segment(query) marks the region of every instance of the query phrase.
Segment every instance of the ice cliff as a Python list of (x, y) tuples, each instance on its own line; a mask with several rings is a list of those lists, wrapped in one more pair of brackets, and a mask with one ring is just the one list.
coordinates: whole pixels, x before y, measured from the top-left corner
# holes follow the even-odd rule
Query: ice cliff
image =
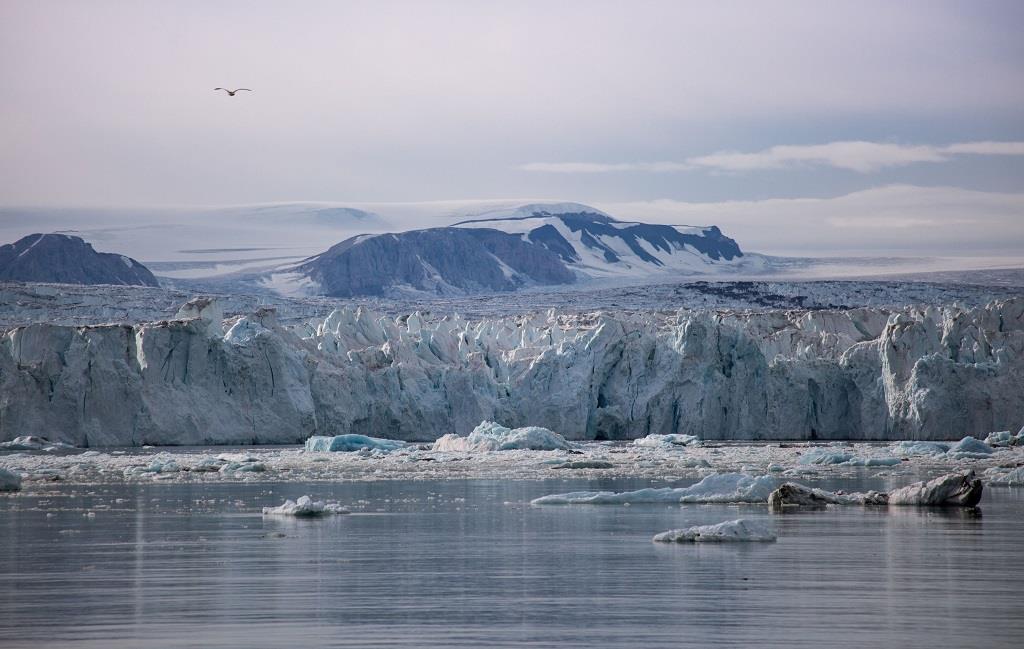
[(297, 329), (280, 326), (272, 309), (226, 320), (216, 302), (196, 299), (169, 321), (76, 327), (38, 324), (6, 330), (0, 339), (0, 441), (30, 434), (80, 445), (299, 443), (312, 435), (356, 434), (410, 440), (432, 440), (448, 433), (467, 434), (484, 419), (512, 427), (542, 426), (571, 439), (636, 439), (652, 433), (695, 435), (703, 439), (955, 439), (1019, 427), (1024, 416), (1024, 299), (1012, 299), (973, 309), (950, 307), (886, 310), (735, 312), (681, 311), (671, 316), (625, 317), (547, 314), (472, 321), (453, 316), (433, 320), (416, 313), (392, 318), (350, 308), (335, 311), (323, 320)]

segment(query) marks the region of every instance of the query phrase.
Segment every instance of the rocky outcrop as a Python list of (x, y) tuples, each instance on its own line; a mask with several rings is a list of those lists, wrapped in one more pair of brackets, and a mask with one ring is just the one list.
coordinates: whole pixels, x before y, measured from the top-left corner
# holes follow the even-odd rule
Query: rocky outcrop
[(386, 319), (363, 309), (337, 310), (311, 330), (283, 328), (270, 310), (221, 322), (217, 303), (192, 302), (173, 320), (145, 324), (78, 327), (34, 325), (8, 330), (0, 340), (0, 440), (31, 434), (80, 445), (187, 444), (300, 442), (311, 435), (358, 434), (409, 440), (433, 440), (447, 433), (468, 434), (481, 420), (497, 420), (510, 427), (542, 426), (572, 439), (629, 439), (656, 433), (689, 434), (705, 439), (952, 439), (1018, 427), (1024, 416), (1024, 298), (968, 310), (953, 307), (889, 312), (871, 309), (747, 314), (682, 311), (667, 319), (543, 315), (468, 322), (456, 316), (431, 321), (418, 314)]
[(31, 234), (11, 244), (0, 246), (0, 281), (10, 281), (102, 285), (158, 286), (157, 280), (148, 269), (137, 261), (123, 255), (96, 252), (89, 243), (78, 237), (64, 234)]

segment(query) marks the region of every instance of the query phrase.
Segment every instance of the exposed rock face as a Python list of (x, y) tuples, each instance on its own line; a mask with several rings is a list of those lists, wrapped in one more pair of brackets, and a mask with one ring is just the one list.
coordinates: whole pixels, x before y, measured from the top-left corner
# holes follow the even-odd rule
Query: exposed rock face
[(194, 303), (182, 311), (183, 319), (148, 324), (77, 327), (34, 325), (12, 329), (0, 337), (0, 440), (31, 434), (80, 445), (182, 444), (300, 442), (313, 434), (354, 434), (424, 441), (449, 433), (467, 434), (482, 420), (498, 420), (511, 427), (542, 426), (572, 439), (627, 439), (654, 433), (691, 434), (706, 439), (951, 439), (1019, 426), (1024, 414), (1024, 298), (976, 309), (942, 308), (888, 312), (870, 309), (834, 312), (734, 314), (682, 311), (666, 320), (538, 316), (467, 322), (456, 317), (430, 321), (417, 314), (390, 320), (361, 309), (336, 311), (304, 338), (278, 324), (271, 311), (219, 324), (216, 304)]
[(96, 252), (89, 243), (78, 237), (62, 234), (31, 234), (11, 244), (0, 246), (0, 281), (13, 281), (77, 284), (96, 284), (158, 286), (157, 280), (147, 268), (133, 259), (122, 255)]

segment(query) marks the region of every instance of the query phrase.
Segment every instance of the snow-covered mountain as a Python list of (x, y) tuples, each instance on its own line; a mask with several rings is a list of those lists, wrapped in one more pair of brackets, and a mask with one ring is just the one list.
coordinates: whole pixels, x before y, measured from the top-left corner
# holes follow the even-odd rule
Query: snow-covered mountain
[(44, 282), (48, 283), (158, 286), (157, 280), (147, 268), (132, 258), (117, 254), (96, 252), (90, 244), (78, 237), (62, 234), (47, 234), (35, 233), (24, 237), (13, 243), (0, 246), (0, 281)]
[(652, 224), (618, 220), (599, 210), (581, 204), (566, 203), (553, 205), (538, 204), (522, 206), (510, 212), (501, 212), (458, 223), (454, 227), (494, 229), (518, 235), (557, 254), (566, 265), (581, 275), (590, 277), (625, 276), (641, 277), (664, 272), (704, 273), (744, 256), (735, 240), (725, 236), (716, 226), (701, 227)]
[(341, 242), (325, 252), (271, 276), (268, 285), (290, 293), (302, 291), (336, 297), (391, 294), (411, 291), (445, 295), (516, 290), (525, 287), (570, 284), (580, 280), (597, 280), (617, 278), (641, 280), (657, 276), (675, 277), (713, 274), (734, 269), (744, 255), (735, 241), (715, 227), (672, 226), (621, 221), (593, 208), (575, 203), (525, 205), (481, 214), (480, 218), (458, 222), (451, 226), (396, 233), (357, 236)]

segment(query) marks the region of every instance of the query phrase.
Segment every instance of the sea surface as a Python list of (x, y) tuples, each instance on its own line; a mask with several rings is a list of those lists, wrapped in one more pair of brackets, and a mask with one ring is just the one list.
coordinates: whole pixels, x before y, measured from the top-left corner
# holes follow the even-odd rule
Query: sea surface
[[(1020, 593), (1024, 577), (1024, 489), (987, 488), (980, 510), (848, 507), (774, 515), (762, 506), (653, 505), (532, 507), (529, 500), (548, 493), (597, 489), (624, 490), (652, 486), (647, 479), (529, 481), (395, 481), (318, 484), (138, 484), (88, 487), (56, 485), (42, 492), (0, 497), (0, 647), (90, 647), (106, 649), (157, 647), (1012, 647), (1024, 646)], [(650, 542), (657, 532), (742, 517), (771, 522), (779, 533), (776, 544), (668, 545)], [(306, 494), (351, 505), (353, 514), (310, 520), (262, 516), (261, 508)], [(814, 485), (863, 491), (884, 486), (869, 477)]]

